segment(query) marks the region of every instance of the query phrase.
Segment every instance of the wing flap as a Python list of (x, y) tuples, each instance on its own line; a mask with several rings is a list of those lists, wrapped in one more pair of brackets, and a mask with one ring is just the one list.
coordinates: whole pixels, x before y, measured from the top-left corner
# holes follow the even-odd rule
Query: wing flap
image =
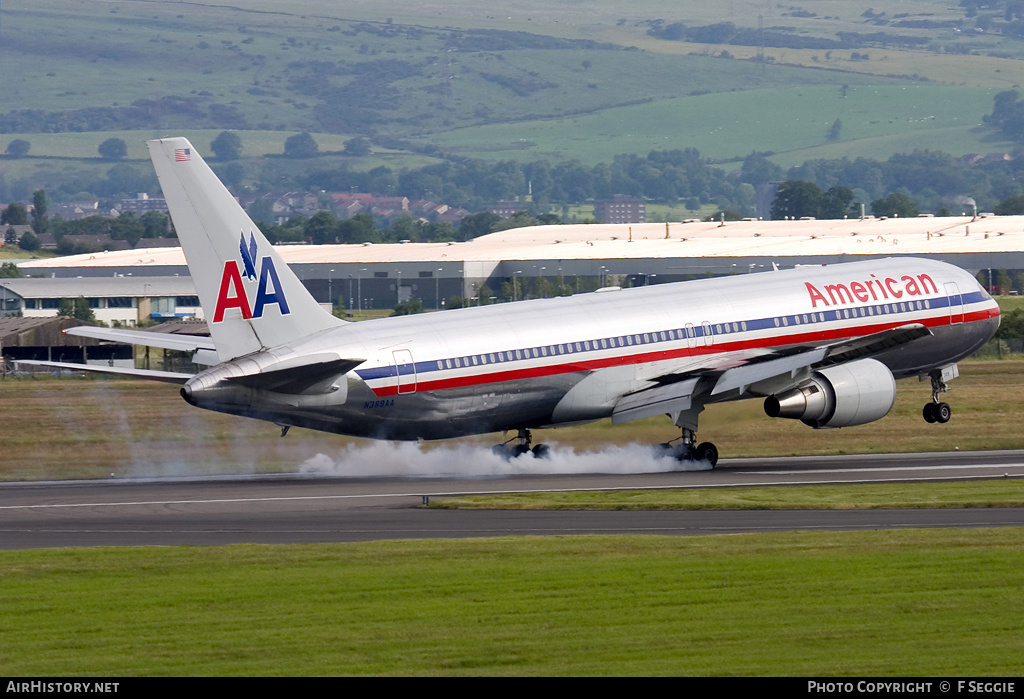
[(820, 362), (827, 354), (827, 348), (821, 347), (810, 351), (788, 356), (779, 357), (765, 361), (751, 363), (728, 369), (720, 375), (711, 394), (716, 395), (732, 389), (742, 389), (754, 383), (787, 373), (792, 373)]
[(619, 399), (613, 408), (612, 419), (613, 424), (679, 411), (687, 410), (691, 407), (692, 397), (702, 379), (698, 376), (671, 383), (663, 384), (626, 395)]
[(835, 344), (829, 346), (827, 355), (821, 365), (832, 365), (876, 355), (902, 345), (933, 334), (929, 328), (920, 323), (912, 323), (856, 339)]

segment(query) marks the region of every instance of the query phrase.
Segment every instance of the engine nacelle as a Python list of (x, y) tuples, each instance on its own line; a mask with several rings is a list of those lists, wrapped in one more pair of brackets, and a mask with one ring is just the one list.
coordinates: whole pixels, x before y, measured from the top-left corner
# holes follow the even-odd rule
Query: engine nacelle
[(814, 428), (832, 428), (864, 424), (883, 418), (891, 409), (895, 400), (895, 379), (887, 367), (879, 361), (872, 359), (862, 359), (855, 361), (822, 369), (811, 376), (810, 380), (795, 388), (765, 399), (764, 408), (768, 416), (797, 419)]

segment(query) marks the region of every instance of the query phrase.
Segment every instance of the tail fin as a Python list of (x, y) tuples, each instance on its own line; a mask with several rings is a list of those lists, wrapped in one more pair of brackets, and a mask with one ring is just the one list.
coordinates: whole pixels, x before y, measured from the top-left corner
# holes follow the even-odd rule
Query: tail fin
[(185, 137), (147, 141), (150, 154), (204, 311), (219, 358), (224, 361), (281, 345), (344, 323), (321, 308), (291, 270), (285, 265), (257, 227)]

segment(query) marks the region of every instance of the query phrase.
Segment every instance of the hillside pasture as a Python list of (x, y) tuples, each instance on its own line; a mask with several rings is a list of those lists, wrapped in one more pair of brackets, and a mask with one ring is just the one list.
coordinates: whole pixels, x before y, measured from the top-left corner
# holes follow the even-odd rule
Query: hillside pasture
[[(464, 156), (523, 161), (577, 159), (589, 165), (611, 161), (616, 154), (695, 147), (704, 155), (718, 161), (738, 160), (753, 151), (774, 153), (772, 159), (785, 167), (816, 157), (868, 157), (886, 160), (892, 153), (928, 148), (957, 154), (1011, 149), (1010, 143), (990, 140), (989, 130), (979, 128), (984, 113), (990, 111), (996, 88), (970, 88), (928, 85), (849, 86), (845, 98), (839, 86), (811, 86), (750, 90), (667, 99), (654, 103), (609, 109), (593, 115), (466, 128), (431, 136), (446, 149)], [(836, 118), (843, 122), (839, 142), (828, 142), (827, 133)]]

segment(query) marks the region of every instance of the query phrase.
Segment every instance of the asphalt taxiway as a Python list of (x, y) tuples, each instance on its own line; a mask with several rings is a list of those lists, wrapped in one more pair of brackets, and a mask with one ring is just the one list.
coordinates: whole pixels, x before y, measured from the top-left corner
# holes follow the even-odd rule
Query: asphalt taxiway
[(764, 485), (999, 479), (1024, 478), (1024, 451), (872, 455), (723, 460), (714, 471), (631, 474), (536, 475), (481, 479), (322, 478), (298, 475), (0, 483), (0, 549), (138, 545), (219, 545), (233, 543), (308, 543), (410, 538), (438, 538), (621, 533), (682, 535), (736, 532), (937, 527), (1024, 526), (1024, 508), (779, 511), (661, 511), (657, 512), (497, 511), (428, 509), (422, 506), (433, 499), (470, 494), (544, 491), (746, 487)]

